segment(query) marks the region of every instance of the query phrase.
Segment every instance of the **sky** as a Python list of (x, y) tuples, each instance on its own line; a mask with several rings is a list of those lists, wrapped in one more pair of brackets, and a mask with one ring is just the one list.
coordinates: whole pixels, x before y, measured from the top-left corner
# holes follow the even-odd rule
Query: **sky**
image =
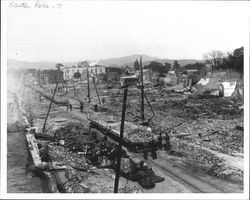
[[(239, 3), (229, 2), (187, 2), (181, 1), (177, 2), (159, 1), (86, 1), (37, 1), (42, 3), (47, 4), (49, 8), (42, 8), (35, 7), (36, 1), (22, 1), (11, 1), (7, 3), (7, 57), (9, 58), (30, 61), (74, 61), (90, 59), (94, 60), (121, 57), (136, 54), (144, 54), (161, 58), (178, 59), (202, 59), (203, 53), (213, 50), (230, 51), (245, 45), (249, 34), (249, 18), (247, 14), (249, 7), (243, 2)], [(30, 8), (14, 8), (15, 3), (26, 2)]]

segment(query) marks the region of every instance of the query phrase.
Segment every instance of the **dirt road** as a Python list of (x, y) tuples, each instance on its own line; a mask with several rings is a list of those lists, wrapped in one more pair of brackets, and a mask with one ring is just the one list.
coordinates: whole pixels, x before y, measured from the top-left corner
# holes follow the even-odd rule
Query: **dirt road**
[(10, 193), (41, 193), (42, 191), (40, 187), (40, 181), (38, 177), (30, 178), (26, 177), (26, 169), (25, 164), (26, 154), (26, 150), (25, 143), (22, 137), (20, 132), (11, 132), (13, 133), (8, 133), (8, 137), (7, 138), (8, 142), (7, 163), (7, 192)]

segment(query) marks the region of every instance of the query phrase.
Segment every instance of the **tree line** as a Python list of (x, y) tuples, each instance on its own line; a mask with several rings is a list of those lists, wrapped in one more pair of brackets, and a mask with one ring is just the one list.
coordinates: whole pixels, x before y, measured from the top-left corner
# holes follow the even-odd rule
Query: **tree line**
[[(219, 70), (233, 70), (237, 71), (242, 75), (243, 75), (244, 67), (244, 49), (245, 48), (241, 47), (236, 49), (232, 52), (224, 53), (221, 51), (216, 50), (209, 52), (208, 52), (203, 55), (204, 61), (204, 62), (197, 62), (192, 64), (188, 64), (181, 67), (177, 60), (173, 61), (173, 65), (169, 63), (163, 63), (155, 61), (151, 61), (148, 65), (144, 66), (144, 69), (152, 69), (153, 72), (157, 72), (162, 76), (167, 73), (171, 70), (173, 70), (178, 74), (186, 70), (197, 70), (199, 75), (201, 76), (205, 76), (206, 74), (206, 70), (205, 63), (206, 62), (210, 63), (212, 67), (212, 71)], [(140, 69), (139, 62), (137, 59), (134, 63), (134, 67), (135, 71)]]
[(242, 47), (236, 49), (231, 52), (224, 53), (221, 51), (216, 50), (209, 52), (205, 53), (203, 57), (204, 57), (204, 59), (212, 65), (212, 70), (233, 70), (238, 71), (242, 76), (244, 73), (244, 48)]

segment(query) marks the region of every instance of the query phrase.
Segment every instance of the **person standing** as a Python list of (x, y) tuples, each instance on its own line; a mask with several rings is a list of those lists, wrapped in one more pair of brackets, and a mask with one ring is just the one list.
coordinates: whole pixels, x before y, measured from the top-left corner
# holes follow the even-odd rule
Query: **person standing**
[(82, 100), (80, 103), (80, 110), (82, 114), (83, 112), (83, 108), (84, 106)]
[(98, 105), (96, 104), (94, 104), (94, 111), (97, 112), (98, 110)]
[(151, 155), (153, 160), (156, 159), (157, 159), (157, 152), (156, 154), (157, 149), (157, 145), (155, 141), (156, 140), (152, 140), (150, 143)]
[(162, 133), (160, 133), (158, 137), (158, 146), (161, 151), (162, 149)]
[(105, 102), (105, 98), (103, 96), (102, 100), (102, 104), (106, 103)]
[(66, 110), (68, 113), (69, 107), (69, 101), (67, 99), (66, 106)]
[(146, 143), (144, 143), (143, 148), (143, 156), (146, 161), (148, 158), (148, 144)]
[(165, 146), (164, 147), (166, 151), (170, 150), (170, 138), (168, 133), (166, 133), (165, 138)]
[(72, 110), (72, 104), (69, 104), (69, 108), (71, 112)]

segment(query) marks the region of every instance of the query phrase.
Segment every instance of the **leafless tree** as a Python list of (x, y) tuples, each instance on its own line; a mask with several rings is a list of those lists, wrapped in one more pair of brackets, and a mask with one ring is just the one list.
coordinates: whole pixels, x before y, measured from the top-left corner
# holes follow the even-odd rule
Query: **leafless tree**
[(220, 66), (225, 55), (224, 53), (218, 50), (213, 50), (213, 51), (205, 53), (203, 56), (203, 58), (211, 63), (213, 71), (214, 70), (220, 68)]

